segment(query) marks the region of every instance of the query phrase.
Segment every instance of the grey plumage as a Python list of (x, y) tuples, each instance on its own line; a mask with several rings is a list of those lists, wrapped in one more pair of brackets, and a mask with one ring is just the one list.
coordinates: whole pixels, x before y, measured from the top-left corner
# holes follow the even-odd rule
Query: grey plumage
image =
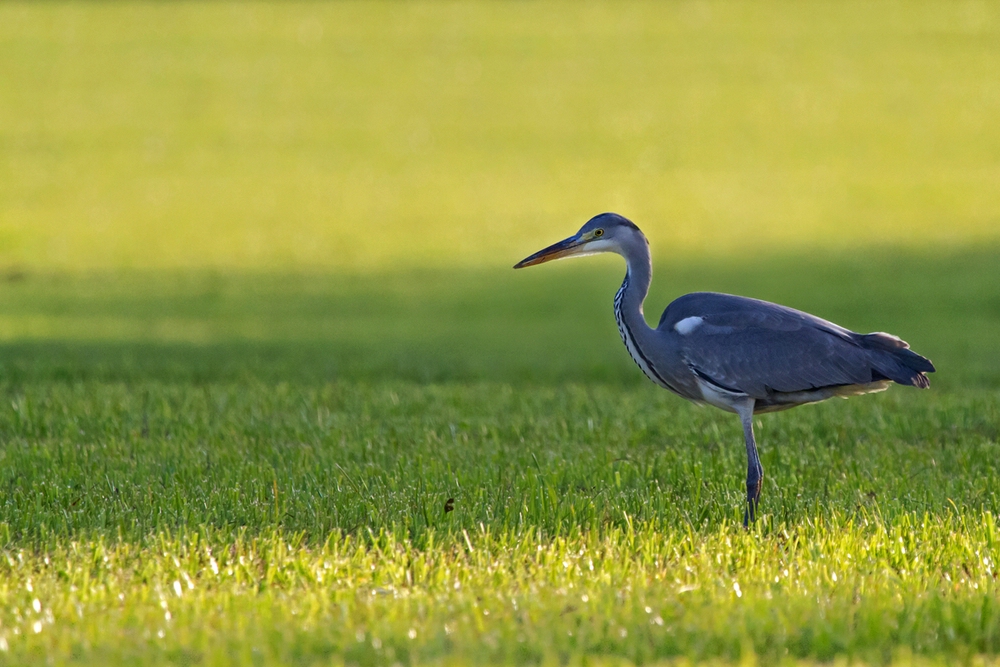
[(853, 389), (889, 380), (902, 384), (923, 387), (929, 386), (925, 373), (934, 369), (926, 359), (911, 352), (903, 341), (887, 334), (858, 334), (806, 313), (759, 300), (714, 293), (694, 293), (677, 298), (665, 311), (657, 329), (669, 334), (677, 323), (688, 317), (700, 317), (703, 322), (686, 337), (678, 333), (680, 352), (694, 372), (705, 380), (732, 391), (741, 392), (755, 399), (757, 412), (779, 407), (791, 407), (805, 402), (802, 392), (816, 392), (853, 393)]
[(648, 326), (641, 309), (651, 281), (649, 242), (635, 224), (618, 214), (606, 213), (589, 220), (576, 235), (536, 253), (514, 266), (520, 268), (564, 257), (611, 251), (625, 257), (627, 274), (614, 299), (614, 311), (620, 335), (631, 357), (650, 380), (687, 399), (716, 406), (738, 414), (743, 425), (748, 455), (746, 524), (753, 520), (760, 492), (762, 473), (752, 427), (752, 414), (785, 409), (838, 396), (846, 396), (884, 390), (891, 382), (923, 388), (930, 386), (925, 374), (936, 370), (929, 360), (911, 351), (905, 342), (887, 333), (859, 334), (804, 312), (752, 298), (706, 292), (683, 295), (668, 305), (655, 329)]

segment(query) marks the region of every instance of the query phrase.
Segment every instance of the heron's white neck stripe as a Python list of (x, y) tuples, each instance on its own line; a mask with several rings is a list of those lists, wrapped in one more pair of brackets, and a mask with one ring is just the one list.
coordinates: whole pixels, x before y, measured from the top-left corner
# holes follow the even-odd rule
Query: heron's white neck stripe
[(625, 292), (629, 285), (630, 274), (627, 273), (623, 282), (614, 299), (614, 310), (619, 332), (624, 344), (632, 359), (649, 380), (672, 391), (677, 391), (660, 376), (638, 346), (625, 320), (622, 305)]

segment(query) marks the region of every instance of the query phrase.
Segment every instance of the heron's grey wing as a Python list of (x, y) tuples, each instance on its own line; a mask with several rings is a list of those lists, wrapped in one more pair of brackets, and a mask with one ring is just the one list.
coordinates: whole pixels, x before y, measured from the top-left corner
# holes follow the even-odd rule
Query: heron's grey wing
[(760, 400), (776, 393), (798, 392), (833, 386), (863, 384), (873, 382), (872, 368), (865, 352), (854, 345), (820, 330), (804, 327), (796, 331), (763, 329), (754, 327), (739, 327), (728, 333), (697, 331), (686, 337), (681, 348), (684, 359), (695, 373), (721, 387), (741, 392)]
[(797, 392), (832, 386), (862, 384), (874, 381), (870, 354), (854, 340), (858, 335), (834, 324), (805, 313), (766, 302), (727, 295), (693, 294), (672, 303), (661, 321), (661, 329), (672, 329), (678, 338), (681, 354), (693, 372), (716, 385), (762, 400), (776, 392)]

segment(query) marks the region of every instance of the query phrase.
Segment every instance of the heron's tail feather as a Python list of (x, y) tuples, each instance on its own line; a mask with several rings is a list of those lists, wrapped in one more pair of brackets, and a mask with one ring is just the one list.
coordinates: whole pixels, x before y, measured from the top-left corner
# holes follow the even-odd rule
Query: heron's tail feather
[(929, 380), (925, 374), (936, 370), (931, 361), (909, 349), (909, 345), (898, 337), (882, 332), (877, 332), (859, 336), (861, 345), (872, 353), (872, 364), (876, 372), (888, 379), (901, 384), (924, 388), (929, 387)]

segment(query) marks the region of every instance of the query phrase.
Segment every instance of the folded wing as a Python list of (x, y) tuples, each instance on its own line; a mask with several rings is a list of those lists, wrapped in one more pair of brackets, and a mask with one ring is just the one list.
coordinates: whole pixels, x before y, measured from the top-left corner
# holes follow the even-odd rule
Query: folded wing
[(677, 299), (664, 313), (658, 328), (675, 333), (678, 338), (682, 356), (693, 372), (703, 379), (728, 390), (743, 393), (756, 399), (767, 399), (777, 393), (795, 393), (825, 388), (867, 384), (887, 380), (920, 387), (929, 385), (924, 373), (935, 369), (927, 359), (910, 351), (907, 344), (894, 336), (881, 333), (862, 335), (803, 312), (759, 300), (713, 293), (695, 293)]

